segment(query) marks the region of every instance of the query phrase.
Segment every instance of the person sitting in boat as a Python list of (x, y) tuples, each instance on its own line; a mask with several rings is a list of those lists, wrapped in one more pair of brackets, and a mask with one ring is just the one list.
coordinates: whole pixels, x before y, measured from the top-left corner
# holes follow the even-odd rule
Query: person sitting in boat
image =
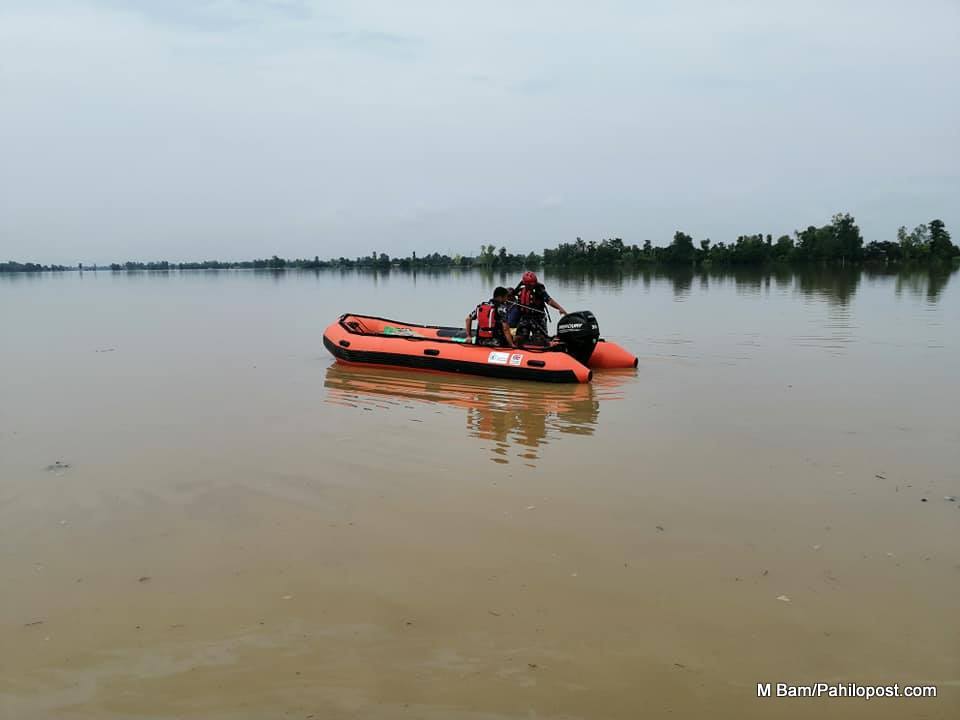
[[(473, 342), (479, 345), (515, 347), (506, 314), (509, 291), (503, 287), (497, 287), (494, 291), (491, 299), (477, 306), (465, 319), (466, 342)], [(475, 339), (473, 333), (473, 321), (477, 320), (477, 330)]]
[(562, 316), (567, 312), (549, 294), (543, 284), (539, 282), (536, 274), (528, 270), (523, 275), (520, 283), (510, 294), (510, 301), (515, 311), (509, 325), (516, 328), (516, 338), (518, 343), (528, 343), (546, 345), (549, 341), (547, 322), (548, 316), (546, 306), (554, 307)]

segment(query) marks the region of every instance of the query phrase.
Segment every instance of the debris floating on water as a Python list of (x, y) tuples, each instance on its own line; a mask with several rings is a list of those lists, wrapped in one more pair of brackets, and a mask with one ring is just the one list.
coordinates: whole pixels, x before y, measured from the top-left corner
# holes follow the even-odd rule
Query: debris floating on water
[(151, 580), (151, 576), (140, 576), (142, 577), (138, 578), (138, 582), (143, 583), (147, 582)]
[(788, 596), (784, 595), (780, 595), (775, 598), (779, 601), (786, 602), (788, 603), (792, 601), (791, 600)]
[(953, 496), (949, 496), (949, 495), (944, 497), (944, 500), (948, 502), (955, 502), (957, 497)]

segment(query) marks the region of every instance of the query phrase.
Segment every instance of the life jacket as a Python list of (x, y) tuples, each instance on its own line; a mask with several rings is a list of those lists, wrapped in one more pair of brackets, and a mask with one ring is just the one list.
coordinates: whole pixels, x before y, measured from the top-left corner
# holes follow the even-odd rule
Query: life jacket
[(496, 305), (491, 301), (487, 301), (477, 306), (477, 319), (478, 323), (477, 332), (477, 340), (493, 340), (496, 336), (496, 330), (498, 321)]
[(518, 286), (516, 295), (518, 304), (524, 308), (532, 308), (540, 310), (544, 309), (545, 303), (543, 299), (542, 290), (543, 286), (539, 284), (533, 285), (528, 285), (522, 284)]

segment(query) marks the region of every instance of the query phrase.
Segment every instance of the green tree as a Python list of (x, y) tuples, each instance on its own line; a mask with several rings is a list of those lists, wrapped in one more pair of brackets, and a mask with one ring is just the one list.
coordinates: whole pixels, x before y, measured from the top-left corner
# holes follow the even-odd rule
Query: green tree
[(704, 239), (699, 242), (700, 247), (695, 251), (696, 263), (710, 262), (710, 249), (711, 241), (708, 239)]
[(479, 258), (477, 258), (478, 264), (486, 268), (490, 268), (493, 264), (495, 257), (495, 251), (496, 249), (494, 245), (481, 245)]
[(775, 259), (782, 262), (790, 259), (794, 251), (794, 244), (792, 239), (787, 235), (783, 235), (778, 238), (776, 243), (773, 248), (773, 254)]
[(948, 259), (954, 256), (957, 252), (956, 246), (952, 243), (950, 233), (946, 230), (944, 222), (938, 219), (934, 219), (928, 224), (929, 232), (929, 248), (931, 256), (943, 259)]
[[(859, 228), (856, 224), (854, 219), (849, 213), (839, 214), (833, 215), (831, 226), (834, 241), (833, 252), (838, 254), (841, 262), (849, 260), (856, 261), (862, 258), (863, 250), (863, 239)], [(833, 257), (827, 259), (837, 259)]]
[(668, 250), (666, 258), (668, 262), (679, 264), (691, 264), (694, 262), (696, 255), (692, 237), (678, 230), (674, 236), (672, 243), (667, 249)]
[(905, 260), (924, 260), (929, 256), (930, 248), (929, 228), (923, 224), (917, 226), (913, 231), (908, 232), (905, 226), (901, 226), (898, 230), (897, 235), (898, 242), (900, 246), (902, 255)]

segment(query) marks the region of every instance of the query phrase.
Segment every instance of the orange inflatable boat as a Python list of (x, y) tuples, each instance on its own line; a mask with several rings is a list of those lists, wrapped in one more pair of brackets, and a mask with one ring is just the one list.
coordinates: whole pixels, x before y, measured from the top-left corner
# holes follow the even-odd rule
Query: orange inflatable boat
[(461, 373), (501, 378), (556, 382), (590, 382), (593, 369), (637, 367), (637, 358), (618, 345), (600, 339), (595, 318), (587, 310), (565, 316), (558, 322), (558, 336), (546, 347), (523, 346), (517, 348), (484, 346), (465, 343), (465, 331), (460, 328), (419, 325), (355, 314), (344, 314), (324, 331), (323, 343), (339, 363), (406, 368), (424, 371)]

